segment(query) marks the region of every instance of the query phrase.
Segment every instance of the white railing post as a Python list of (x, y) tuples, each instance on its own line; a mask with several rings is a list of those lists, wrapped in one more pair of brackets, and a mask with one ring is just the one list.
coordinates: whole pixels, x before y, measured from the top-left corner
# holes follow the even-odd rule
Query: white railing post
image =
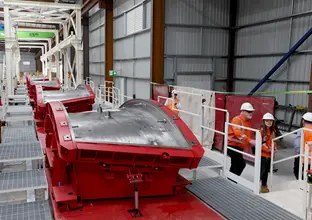
[(104, 103), (106, 103), (106, 98), (107, 94), (105, 93), (107, 93), (106, 84), (103, 89), (104, 91), (103, 90), (104, 99)]
[(259, 194), (260, 192), (260, 178), (261, 162), (262, 140), (261, 135), (259, 131), (256, 131), (256, 138), (255, 155), (255, 165), (254, 182), (254, 190), (256, 194)]
[(204, 126), (205, 113), (205, 109), (203, 105), (201, 105), (201, 121), (200, 126), (201, 136), (200, 134), (201, 142), (201, 143), (204, 148), (204, 130), (203, 126)]
[(229, 122), (225, 122), (225, 128), (224, 143), (224, 150), (223, 165), (223, 176), (226, 177), (227, 162), (227, 158), (228, 144), (228, 134), (229, 126)]
[(99, 97), (99, 103), (102, 104), (103, 103), (102, 98), (102, 93), (101, 88), (98, 89)]
[(112, 95), (112, 103), (114, 109), (115, 106), (115, 95), (113, 86), (111, 87)]
[[(304, 137), (304, 129), (303, 129), (299, 132), (301, 132), (300, 145), (300, 155), (303, 155), (304, 153), (305, 148)], [(303, 166), (302, 156), (300, 156), (299, 159), (299, 173), (298, 180), (300, 181), (300, 185), (303, 179), (302, 178), (302, 164)]]
[[(307, 174), (306, 176), (304, 172), (303, 181), (304, 181), (303, 194), (303, 200), (304, 198), (303, 205), (303, 209), (305, 216), (306, 218), (309, 210), (307, 206), (307, 194), (308, 196), (307, 189)], [(305, 142), (304, 145), (304, 171), (305, 173), (308, 169), (309, 151), (309, 147)], [(300, 170), (302, 171), (302, 167)]]
[(271, 147), (271, 151), (270, 166), (270, 174), (269, 187), (270, 191), (272, 191), (273, 183), (273, 166), (274, 160), (273, 162), (274, 154), (274, 148), (275, 150), (274, 145), (274, 140), (272, 139)]

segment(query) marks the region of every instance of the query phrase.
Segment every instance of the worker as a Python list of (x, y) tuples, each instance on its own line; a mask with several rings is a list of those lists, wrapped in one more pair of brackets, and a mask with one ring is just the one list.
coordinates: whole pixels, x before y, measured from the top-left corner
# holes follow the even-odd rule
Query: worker
[[(302, 116), (303, 122), (303, 127), (312, 130), (312, 114), (311, 112), (307, 112)], [(296, 154), (300, 154), (300, 146), (301, 136), (301, 132), (298, 132), (297, 135), (294, 140), (294, 150)], [(297, 180), (298, 180), (299, 176), (299, 163), (300, 159), (298, 156), (296, 159), (295, 157), (294, 163), (293, 172)], [(311, 142), (312, 140), (312, 131), (305, 130), (303, 131), (304, 137), (304, 143)], [(312, 155), (312, 147), (310, 147), (310, 155)], [(311, 161), (310, 159), (309, 162), (308, 169), (310, 169), (310, 165)], [(302, 163), (304, 163), (304, 157), (302, 157)], [(304, 172), (301, 173), (303, 173), (302, 176), (304, 175)], [(305, 147), (304, 145), (304, 149), (305, 151)], [(304, 165), (303, 168), (301, 169), (304, 169)]]
[(168, 106), (171, 110), (177, 114), (179, 113), (179, 110), (177, 109), (181, 109), (180, 100), (178, 97), (177, 91), (175, 90), (174, 90), (170, 93), (172, 94), (171, 98), (173, 95), (173, 101), (172, 98), (167, 99), (165, 103), (165, 106)]
[[(255, 140), (251, 138), (252, 136), (252, 131), (246, 129), (233, 126), (230, 126), (228, 136), (228, 146), (237, 150), (242, 151), (248, 147), (255, 146)], [(252, 114), (255, 109), (253, 107), (250, 103), (247, 102), (242, 104), (240, 109), (241, 111), (240, 115), (233, 118), (231, 124), (247, 127), (245, 128), (251, 128), (251, 124)], [(228, 154), (231, 159), (231, 163), (230, 172), (240, 176), (244, 169), (246, 165), (245, 161), (242, 154), (229, 149)]]
[(268, 174), (270, 170), (271, 158), (271, 154), (273, 149), (275, 155), (275, 153), (277, 149), (276, 143), (275, 142), (273, 147), (272, 144), (272, 139), (275, 138), (276, 131), (275, 128), (275, 119), (273, 115), (269, 113), (265, 113), (267, 114), (264, 114), (262, 120), (262, 124), (260, 128), (260, 132), (262, 139), (261, 163), (260, 180), (261, 178), (261, 193), (268, 193), (269, 191), (267, 184)]

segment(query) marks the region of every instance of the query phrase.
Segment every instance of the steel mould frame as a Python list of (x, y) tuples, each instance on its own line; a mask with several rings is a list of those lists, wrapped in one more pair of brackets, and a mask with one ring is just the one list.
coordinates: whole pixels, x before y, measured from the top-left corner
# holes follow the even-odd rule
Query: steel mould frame
[[(80, 87), (85, 87), (89, 94), (88, 96), (77, 98), (62, 100), (60, 100), (66, 108), (67, 112), (72, 113), (84, 111), (90, 111), (92, 110), (92, 106), (95, 102), (95, 97), (96, 97), (94, 92), (90, 85), (80, 85)], [(34, 116), (36, 123), (37, 126), (42, 127), (46, 113), (46, 108), (47, 102), (46, 104), (44, 100), (45, 92), (42, 87), (42, 85), (35, 85), (34, 88)], [(56, 95), (63, 93), (66, 95), (66, 90), (64, 91), (59, 90), (61, 91), (55, 91)], [(76, 92), (80, 92), (76, 88)]]
[[(60, 80), (57, 77), (55, 81), (48, 81), (50, 80), (46, 77), (42, 77), (34, 78), (34, 81), (31, 76), (26, 76), (26, 81), (28, 90), (29, 100), (30, 98), (30, 103), (33, 107), (34, 102), (35, 90), (35, 85), (41, 85), (43, 90), (60, 90), (61, 86)], [(55, 85), (51, 85), (51, 82), (56, 82)]]
[[(80, 142), (73, 139), (71, 124), (66, 109), (62, 103), (58, 102), (48, 102), (46, 109), (46, 114), (44, 124), (44, 129), (46, 133), (46, 141), (45, 158), (48, 178), (50, 183), (50, 191), (52, 195), (52, 203), (57, 203), (53, 212), (61, 212), (68, 211), (75, 208), (82, 208), (84, 200), (95, 199), (104, 199), (133, 197), (133, 186), (131, 177), (138, 177), (140, 192), (140, 197), (153, 196), (174, 195), (184, 189), (184, 187), (190, 183), (178, 174), (179, 168), (186, 168), (193, 169), (197, 167), (204, 153), (204, 150), (194, 135), (182, 120), (174, 113), (165, 106), (153, 101), (149, 101), (154, 105), (158, 106), (161, 111), (166, 114), (169, 118), (173, 118), (172, 122), (178, 127), (188, 142), (192, 143), (192, 149), (179, 149), (147, 146), (125, 145), (84, 142)], [(132, 99), (119, 108), (125, 108), (128, 103), (133, 101)], [(92, 181), (92, 187), (89, 186)]]

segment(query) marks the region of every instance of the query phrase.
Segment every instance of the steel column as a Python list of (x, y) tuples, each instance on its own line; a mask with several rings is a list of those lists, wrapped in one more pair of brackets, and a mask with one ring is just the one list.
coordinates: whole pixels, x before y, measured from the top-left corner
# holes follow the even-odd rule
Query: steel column
[(227, 66), (227, 90), (228, 92), (232, 92), (233, 90), (234, 80), (235, 56), (235, 36), (236, 32), (234, 28), (236, 26), (237, 12), (237, 0), (231, 0), (230, 3), (230, 10), (229, 23), (230, 27), (229, 32), (228, 51)]
[(73, 45), (75, 49), (76, 67), (76, 84), (78, 85), (82, 83), (83, 75), (83, 56), (82, 39), (82, 35), (81, 16), (81, 10), (79, 9), (80, 10), (76, 10), (76, 33), (77, 43), (76, 41)]
[[(113, 70), (114, 66), (113, 55), (113, 1), (109, 0), (106, 0), (105, 3), (105, 74), (105, 81), (113, 81), (113, 77), (109, 75), (109, 70)], [(110, 87), (112, 86), (109, 82), (106, 86), (105, 84), (106, 87)]]
[[(165, 50), (164, 52), (165, 20), (165, 0), (153, 0), (152, 3), (152, 30), (151, 32), (152, 36), (151, 40), (152, 38), (151, 65), (151, 81), (157, 83), (163, 84), (164, 82), (164, 56)], [(151, 94), (152, 96), (152, 91)]]
[(13, 71), (12, 67), (14, 64), (12, 66), (12, 62), (14, 59), (13, 52), (12, 48), (14, 43), (14, 37), (12, 31), (12, 26), (9, 13), (9, 8), (8, 6), (4, 6), (4, 20), (5, 26), (4, 24), (5, 32), (5, 49), (6, 69), (6, 73), (7, 89), (8, 95), (12, 95), (13, 93), (13, 89), (12, 85), (13, 81)]
[[(67, 53), (71, 50), (67, 48), (66, 47), (63, 51), (64, 54), (63, 59), (64, 76), (64, 88), (68, 89), (68, 81), (69, 67), (67, 63), (68, 63), (67, 60)], [(63, 39), (66, 39), (68, 36), (68, 27), (67, 23), (64, 23), (63, 26)]]
[(83, 74), (84, 80), (88, 77), (90, 77), (89, 68), (89, 33), (89, 18), (90, 17), (86, 16), (82, 18), (83, 32), (83, 64), (84, 69)]
[[(312, 94), (309, 94), (308, 99), (308, 111), (311, 112), (312, 112)], [(310, 77), (309, 90), (312, 90), (312, 63), (311, 61), (310, 73)]]

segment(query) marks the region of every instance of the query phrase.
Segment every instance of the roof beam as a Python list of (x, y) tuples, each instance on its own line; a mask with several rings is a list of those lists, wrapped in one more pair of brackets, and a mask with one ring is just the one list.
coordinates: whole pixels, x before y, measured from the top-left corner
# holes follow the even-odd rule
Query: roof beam
[(45, 8), (64, 9), (81, 9), (81, 4), (74, 4), (56, 3), (43, 2), (29, 1), (25, 1), (7, 0), (5, 1), (4, 2), (4, 6), (11, 6), (28, 7), (32, 7)]
[(81, 14), (83, 16), (85, 14), (100, 1), (98, 0), (88, 0), (82, 5)]

